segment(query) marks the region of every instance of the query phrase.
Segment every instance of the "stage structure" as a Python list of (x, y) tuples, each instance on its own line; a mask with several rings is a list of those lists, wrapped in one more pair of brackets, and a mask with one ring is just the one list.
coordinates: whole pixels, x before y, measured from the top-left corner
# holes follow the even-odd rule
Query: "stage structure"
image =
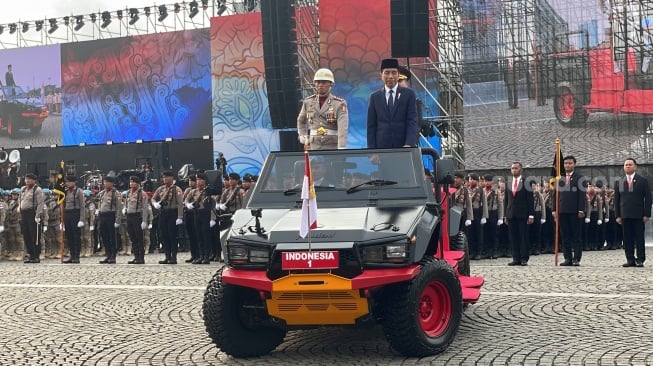
[(58, 44), (83, 41), (123, 37), (191, 29), (209, 28), (211, 17), (260, 11), (259, 0), (193, 0), (193, 1), (136, 8), (114, 9), (101, 10), (96, 13), (84, 14), (72, 14), (61, 17), (32, 20), (22, 20), (7, 24), (0, 24), (0, 48), (11, 48)]

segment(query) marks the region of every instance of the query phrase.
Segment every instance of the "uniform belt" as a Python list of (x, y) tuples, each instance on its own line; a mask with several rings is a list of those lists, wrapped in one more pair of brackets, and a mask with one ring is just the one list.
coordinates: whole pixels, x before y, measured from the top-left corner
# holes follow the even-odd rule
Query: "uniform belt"
[(142, 212), (135, 212), (131, 213), (127, 213), (124, 215), (129, 216), (142, 216)]
[(320, 133), (320, 131), (316, 130), (310, 130), (310, 135), (314, 135), (312, 136), (318, 135), (323, 136), (327, 135), (330, 136), (334, 136), (338, 134), (338, 130), (326, 129), (325, 132)]
[(115, 215), (116, 213), (116, 211), (106, 211), (102, 212), (99, 212), (99, 216), (101, 217), (106, 216)]

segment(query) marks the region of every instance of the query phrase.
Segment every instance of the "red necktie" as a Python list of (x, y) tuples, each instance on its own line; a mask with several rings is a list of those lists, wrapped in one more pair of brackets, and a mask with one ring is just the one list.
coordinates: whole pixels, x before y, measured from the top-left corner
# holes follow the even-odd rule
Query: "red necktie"
[(566, 181), (565, 179), (566, 184), (569, 184), (570, 183), (571, 175), (572, 174), (567, 174), (566, 177)]
[(513, 187), (512, 191), (513, 197), (517, 194), (516, 193), (518, 185), (518, 181), (517, 179), (513, 179)]
[(632, 188), (632, 178), (631, 176), (627, 176), (628, 186), (630, 188)]

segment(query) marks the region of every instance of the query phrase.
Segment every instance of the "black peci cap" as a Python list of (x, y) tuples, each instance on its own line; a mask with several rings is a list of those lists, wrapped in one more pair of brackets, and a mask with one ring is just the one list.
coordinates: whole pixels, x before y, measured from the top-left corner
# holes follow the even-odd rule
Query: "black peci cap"
[(141, 182), (141, 178), (137, 176), (130, 176), (129, 179), (130, 181), (140, 184)]
[(399, 68), (399, 64), (397, 59), (383, 59), (381, 65), (381, 70), (387, 69), (390, 68), (398, 69)]
[(230, 178), (228, 179), (239, 180), (240, 180), (240, 175), (237, 173), (229, 173), (228, 177)]
[(208, 177), (206, 173), (200, 172), (196, 174), (196, 179), (201, 180), (199, 179), (206, 181), (204, 182), (208, 181)]
[(168, 170), (162, 172), (162, 176), (167, 177), (174, 177), (174, 173), (172, 171)]
[(116, 181), (115, 180), (114, 177), (109, 176), (105, 176), (103, 179), (103, 181), (110, 182), (112, 183)]
[(65, 181), (68, 182), (75, 182), (77, 181), (77, 177), (73, 175), (69, 175), (65, 177)]

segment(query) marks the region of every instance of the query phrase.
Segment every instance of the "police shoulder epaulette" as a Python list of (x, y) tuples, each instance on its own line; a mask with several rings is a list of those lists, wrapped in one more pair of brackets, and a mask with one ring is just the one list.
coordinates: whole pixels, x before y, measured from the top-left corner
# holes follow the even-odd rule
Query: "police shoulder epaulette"
[(317, 98), (318, 94), (316, 94), (318, 93), (314, 94), (306, 98), (305, 100), (308, 100)]
[(345, 99), (334, 95), (332, 95), (332, 98), (337, 101), (344, 102), (345, 102)]

